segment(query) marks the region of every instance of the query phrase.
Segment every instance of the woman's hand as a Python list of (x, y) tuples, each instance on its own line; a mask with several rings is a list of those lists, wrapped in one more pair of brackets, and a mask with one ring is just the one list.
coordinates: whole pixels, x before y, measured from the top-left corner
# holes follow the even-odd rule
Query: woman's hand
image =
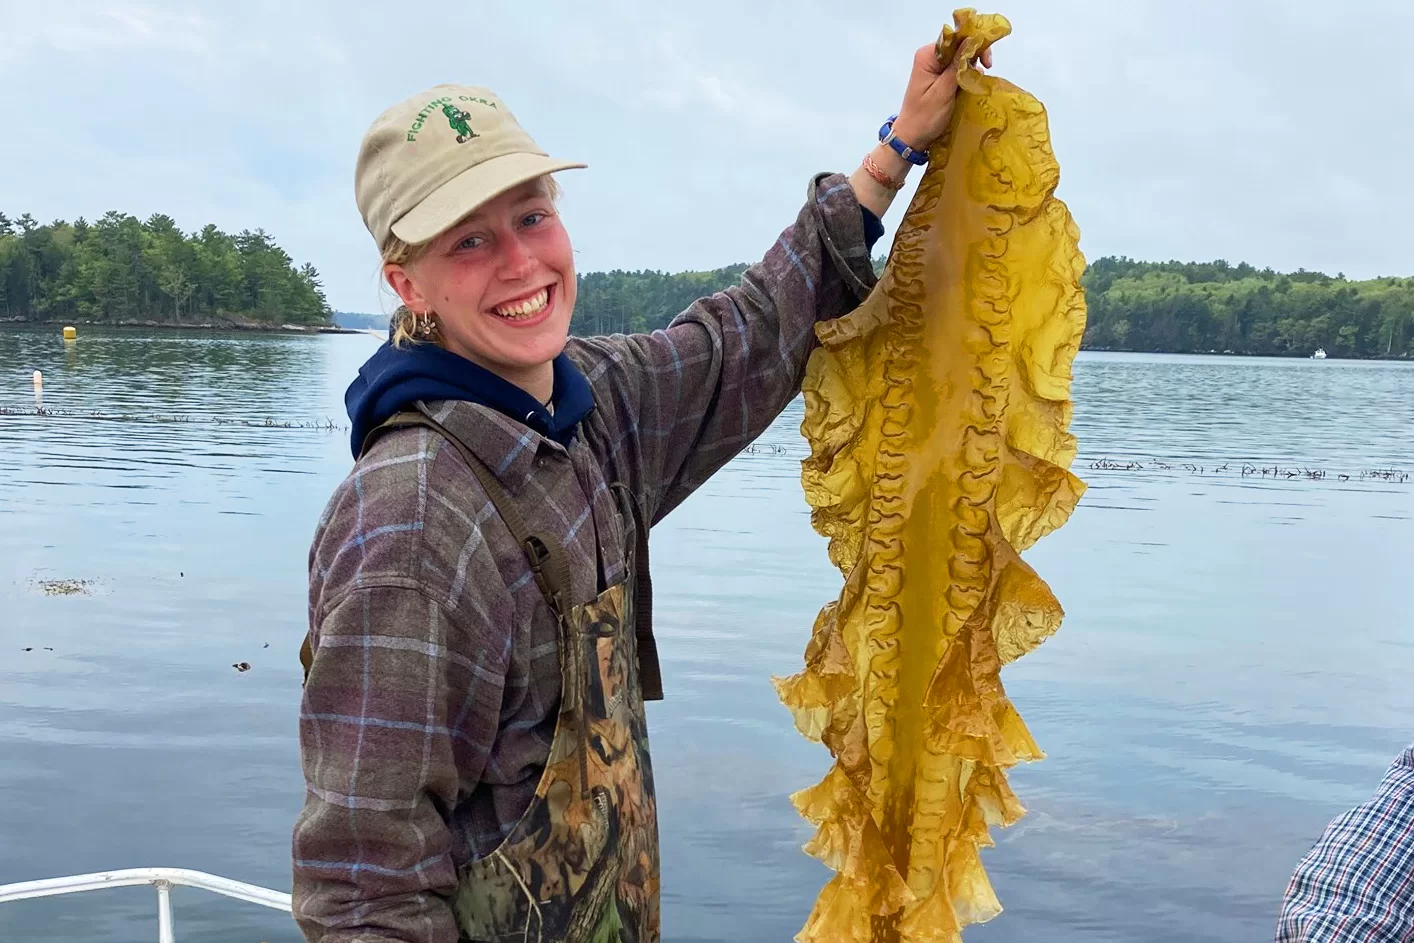
[[(894, 126), (894, 133), (902, 143), (918, 151), (926, 151), (945, 131), (954, 107), (957, 90), (957, 74), (958, 64), (956, 59), (945, 68), (938, 62), (936, 44), (929, 44), (918, 49), (914, 56), (912, 70)], [(979, 58), (983, 67), (990, 68), (992, 63), (990, 47), (983, 50)]]
[[(912, 70), (899, 114), (893, 125), (894, 134), (902, 143), (917, 151), (926, 152), (946, 129), (952, 114), (958, 88), (956, 59), (945, 68), (937, 59), (936, 44), (928, 44), (915, 53)], [(890, 147), (878, 143), (851, 177), (850, 182), (861, 204), (881, 220), (913, 166)], [(991, 54), (988, 48), (983, 50), (978, 59), (983, 67), (991, 68)]]

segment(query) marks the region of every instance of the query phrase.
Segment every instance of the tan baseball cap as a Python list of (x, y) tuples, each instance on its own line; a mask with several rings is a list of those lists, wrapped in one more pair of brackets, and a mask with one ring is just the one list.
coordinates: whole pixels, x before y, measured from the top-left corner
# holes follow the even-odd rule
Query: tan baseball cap
[(365, 223), (381, 251), (391, 234), (410, 244), (424, 243), (445, 231), (486, 201), (519, 184), (542, 175), (571, 168), (585, 168), (586, 164), (551, 158), (526, 133), (502, 100), (486, 87), (441, 84), (387, 109), (372, 123), (361, 144), (355, 175), (356, 200)]

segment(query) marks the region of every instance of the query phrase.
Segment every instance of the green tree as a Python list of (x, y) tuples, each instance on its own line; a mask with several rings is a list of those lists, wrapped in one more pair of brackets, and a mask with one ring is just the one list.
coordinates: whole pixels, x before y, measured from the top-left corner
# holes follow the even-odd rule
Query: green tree
[[(1242, 354), (1307, 356), (1319, 346), (1341, 357), (1414, 357), (1414, 278), (1385, 278), (1359, 282), (1302, 269), (1290, 274), (1221, 259), (1208, 262), (1144, 262), (1113, 256), (1093, 259), (1083, 277), (1089, 315), (1083, 344), (1086, 348), (1162, 352), (1229, 352)], [(661, 328), (695, 300), (738, 282), (746, 266), (737, 265), (706, 272), (611, 271), (580, 274), (572, 330), (580, 335)], [(873, 259), (877, 271), (882, 269), (884, 256)]]
[(108, 212), (92, 224), (81, 218), (70, 224), (60, 220), (41, 226), (27, 213), (15, 219), (0, 213), (0, 316), (27, 320), (82, 319), (113, 322), (131, 320), (328, 324), (331, 313), (317, 271), (309, 264), (297, 266), (263, 229), (231, 236), (210, 225), (191, 235), (184, 234), (170, 216), (155, 213), (145, 221), (117, 212)]

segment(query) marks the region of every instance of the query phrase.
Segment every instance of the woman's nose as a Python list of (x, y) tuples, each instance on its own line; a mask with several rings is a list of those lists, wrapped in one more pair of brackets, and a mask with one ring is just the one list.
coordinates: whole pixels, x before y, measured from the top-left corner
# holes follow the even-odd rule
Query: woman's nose
[(501, 266), (501, 276), (507, 280), (515, 280), (526, 277), (533, 272), (535, 265), (535, 256), (517, 233), (502, 241)]

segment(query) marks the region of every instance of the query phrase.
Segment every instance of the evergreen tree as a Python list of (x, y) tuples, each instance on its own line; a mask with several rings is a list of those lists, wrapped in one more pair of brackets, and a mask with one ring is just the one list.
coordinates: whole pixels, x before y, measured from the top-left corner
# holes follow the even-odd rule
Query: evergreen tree
[(60, 220), (40, 226), (28, 212), (13, 220), (0, 212), (0, 317), (34, 320), (154, 321), (191, 322), (251, 321), (269, 323), (328, 324), (331, 313), (317, 271), (309, 264), (297, 266), (263, 229), (231, 236), (210, 225), (191, 235), (184, 234), (170, 216), (155, 213), (145, 221), (117, 212), (106, 213), (92, 224), (81, 218), (70, 224)]

